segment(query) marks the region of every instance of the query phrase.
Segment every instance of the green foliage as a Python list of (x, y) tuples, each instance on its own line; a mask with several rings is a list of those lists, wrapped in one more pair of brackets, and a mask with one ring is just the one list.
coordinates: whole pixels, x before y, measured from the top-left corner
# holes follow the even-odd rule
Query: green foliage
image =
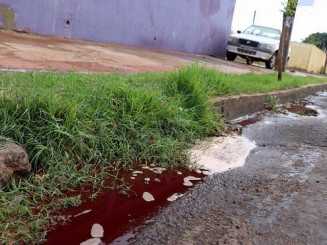
[(280, 99), (275, 96), (270, 96), (268, 99), (267, 104), (266, 102), (265, 108), (268, 109), (274, 110), (277, 109), (279, 101), (279, 100)]
[(283, 12), (284, 12), (286, 16), (291, 16), (291, 17), (295, 16), (296, 10), (298, 4), (298, 0), (285, 0), (285, 2), (283, 2), (283, 6), (284, 6)]
[[(22, 74), (15, 74), (3, 73), (0, 80), (3, 91), (0, 101), (0, 112), (3, 116), (0, 120), (0, 139), (18, 142), (27, 150), (35, 170), (41, 169), (46, 170), (50, 164), (71, 160), (77, 164), (94, 163), (102, 163), (115, 166), (142, 161), (167, 164), (175, 164), (185, 158), (184, 149), (195, 140), (215, 131), (216, 125), (207, 99), (208, 95), (203, 91), (199, 81), (187, 75), (191, 69), (160, 76), (154, 75), (148, 79), (147, 75), (141, 76), (117, 76), (69, 74), (61, 75), (48, 73), (38, 74), (34, 73)], [(171, 89), (176, 86), (176, 90)]]
[(310, 35), (302, 41), (305, 43), (313, 44), (314, 45), (321, 49), (321, 50), (326, 51), (327, 49), (327, 33), (321, 33), (317, 32), (319, 33), (314, 33)]
[(326, 67), (322, 66), (324, 67), (321, 67), (320, 75), (321, 74), (326, 74)]
[(221, 73), (195, 65), (174, 72), (159, 74), (143, 74), (127, 76), (116, 75), (31, 73), (0, 73), (0, 80), (1, 93), (0, 98), (0, 140), (7, 140), (16, 142), (23, 146), (27, 151), (35, 171), (41, 170), (46, 171), (53, 164), (70, 161), (76, 164), (96, 163), (122, 167), (132, 162), (138, 162), (142, 161), (173, 165), (186, 159), (185, 149), (197, 139), (219, 132), (223, 128), (216, 115), (212, 114), (209, 96), (259, 92), (283, 89), (318, 82), (314, 78), (298, 78), (286, 75), (283, 83), (275, 82), (275, 74), (260, 75), (256, 74), (234, 75)]

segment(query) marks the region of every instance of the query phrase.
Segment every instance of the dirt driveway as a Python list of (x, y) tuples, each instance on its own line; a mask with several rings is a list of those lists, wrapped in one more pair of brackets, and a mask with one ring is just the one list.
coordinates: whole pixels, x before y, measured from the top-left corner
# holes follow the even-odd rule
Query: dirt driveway
[(71, 72), (69, 71), (88, 72), (114, 72), (133, 73), (151, 71), (169, 71), (184, 65), (190, 64), (196, 62), (218, 70), (222, 72), (240, 74), (252, 72), (259, 73), (272, 72), (259, 67), (249, 66), (235, 62), (230, 62), (226, 60), (203, 55), (199, 55), (172, 51), (163, 51), (125, 46), (84, 41), (61, 39), (50, 37), (4, 31), (0, 31), (0, 70), (25, 70)]

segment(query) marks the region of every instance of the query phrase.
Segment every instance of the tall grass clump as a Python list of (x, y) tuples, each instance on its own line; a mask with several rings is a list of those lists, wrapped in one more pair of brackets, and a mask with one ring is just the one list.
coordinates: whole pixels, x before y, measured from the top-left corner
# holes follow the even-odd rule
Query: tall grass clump
[(232, 94), (263, 92), (301, 86), (301, 85), (322, 82), (326, 80), (309, 77), (297, 77), (285, 75), (283, 82), (277, 82), (274, 74), (247, 74), (241, 75), (225, 74), (196, 65), (192, 65), (172, 72), (164, 73), (150, 73), (126, 76), (122, 75), (88, 74), (21, 73), (0, 73), (0, 80), (0, 140), (9, 140), (21, 144), (27, 151), (35, 169), (46, 168), (51, 164), (72, 161), (76, 164), (95, 163), (110, 164), (116, 166), (122, 166), (134, 162), (152, 162), (166, 164), (174, 164), (186, 159), (185, 149), (197, 139), (210, 135), (219, 133), (222, 128), (220, 118), (212, 113), (211, 97)]
[(221, 86), (222, 82), (216, 81), (211, 83), (209, 82), (212, 77), (209, 73), (214, 71), (205, 70), (207, 69), (193, 64), (193, 66), (181, 69), (170, 74), (164, 88), (166, 95), (173, 98), (178, 101), (181, 106), (180, 110), (188, 112), (191, 117), (190, 119), (200, 123), (192, 129), (199, 134), (205, 133), (206, 135), (213, 134), (220, 128), (218, 117), (212, 113), (212, 103), (211, 105), (209, 94), (213, 84)]
[(200, 78), (192, 78), (192, 69), (184, 69), (165, 76), (152, 76), (146, 83), (139, 82), (145, 77), (135, 76), (122, 78), (118, 76), (66, 74), (62, 75), (49, 73), (1, 74), (0, 118), (0, 139), (17, 142), (23, 146), (27, 151), (35, 169), (48, 168), (49, 164), (72, 161), (77, 164), (92, 163), (99, 163), (123, 166), (128, 163), (135, 162), (151, 162), (167, 164), (174, 164), (186, 158), (184, 151), (188, 145), (195, 140), (215, 131), (220, 125), (212, 113), (206, 90), (202, 88)]

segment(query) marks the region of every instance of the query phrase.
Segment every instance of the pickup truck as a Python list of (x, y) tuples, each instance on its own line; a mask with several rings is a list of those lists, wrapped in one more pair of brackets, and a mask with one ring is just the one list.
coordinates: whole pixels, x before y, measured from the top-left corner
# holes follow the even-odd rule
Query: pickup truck
[(226, 57), (229, 61), (234, 61), (238, 55), (242, 58), (246, 59), (247, 64), (251, 65), (255, 61), (264, 61), (267, 69), (272, 69), (274, 68), (279, 46), (281, 31), (273, 28), (255, 25), (252, 25), (243, 32), (239, 31), (235, 34), (230, 35), (227, 48)]

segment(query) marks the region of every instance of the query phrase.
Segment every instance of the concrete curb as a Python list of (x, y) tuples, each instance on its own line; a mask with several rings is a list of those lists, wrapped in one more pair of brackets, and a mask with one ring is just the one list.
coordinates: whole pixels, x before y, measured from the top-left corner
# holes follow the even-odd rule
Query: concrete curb
[(233, 96), (225, 97), (217, 97), (213, 99), (214, 105), (214, 112), (217, 113), (222, 114), (226, 119), (230, 120), (247, 115), (251, 114), (258, 111), (262, 110), (271, 97), (275, 97), (280, 101), (277, 103), (285, 103), (296, 100), (315, 94), (315, 93), (327, 90), (327, 84), (313, 84), (297, 88), (279, 91), (275, 91), (266, 93), (260, 93), (249, 95), (248, 94), (242, 95)]

